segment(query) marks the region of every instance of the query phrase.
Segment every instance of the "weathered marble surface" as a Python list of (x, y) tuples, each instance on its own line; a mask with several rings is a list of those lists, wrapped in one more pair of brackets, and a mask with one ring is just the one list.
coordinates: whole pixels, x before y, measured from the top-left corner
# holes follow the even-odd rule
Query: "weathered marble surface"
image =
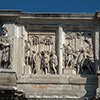
[[(3, 86), (6, 86), (6, 87), (8, 88), (8, 87), (16, 87), (17, 86), (17, 76), (16, 76), (16, 73), (10, 69), (0, 69), (0, 86), (4, 87)], [(9, 86), (7, 87), (7, 86)]]
[(41, 76), (42, 75), (38, 76), (36, 75), (35, 77), (34, 75), (29, 78), (27, 77), (22, 77), (18, 82), (18, 88), (22, 88), (25, 92), (26, 93), (28, 98), (30, 98), (36, 96), (36, 98), (46, 98), (44, 97), (48, 98), (52, 97), (53, 98), (61, 98), (65, 99), (64, 98), (68, 99), (69, 97), (72, 98), (77, 98), (86, 97), (90, 98), (95, 96), (96, 95), (97, 81), (97, 77), (93, 75), (87, 75), (83, 77), (79, 76), (81, 75), (71, 76), (73, 75), (69, 76), (61, 75), (62, 76), (57, 75), (53, 75)]
[[(12, 81), (11, 79), (15, 80), (13, 75), (15, 75), (12, 71), (16, 72), (17, 78), (17, 87), (23, 90), (29, 99), (35, 98), (50, 99), (50, 98), (55, 99), (59, 99), (63, 98), (67, 100), (68, 99), (74, 98), (73, 100), (77, 98), (88, 97), (95, 97), (97, 88), (97, 93), (100, 93), (100, 74), (98, 74), (100, 70), (100, 45), (100, 13), (98, 12), (94, 14), (45, 14), (23, 13), (19, 11), (0, 11), (0, 22), (1, 20), (0, 27), (0, 42), (5, 48), (0, 45), (0, 75), (1, 73), (0, 82), (1, 85), (6, 85), (7, 82), (9, 82), (9, 85), (16, 84), (16, 81)], [(6, 44), (9, 44), (8, 52), (5, 50), (6, 46), (2, 44), (4, 44), (2, 35), (4, 32), (7, 33), (7, 39), (9, 40)], [(3, 79), (10, 79), (5, 81), (5, 84)], [(4, 72), (7, 70), (8, 74)]]

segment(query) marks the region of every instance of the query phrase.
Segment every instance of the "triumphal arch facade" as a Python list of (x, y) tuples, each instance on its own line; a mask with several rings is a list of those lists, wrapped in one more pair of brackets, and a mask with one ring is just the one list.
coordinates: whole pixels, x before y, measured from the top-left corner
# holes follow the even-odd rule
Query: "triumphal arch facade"
[(75, 14), (41, 13), (24, 13), (20, 11), (0, 11), (0, 69), (11, 70), (16, 71), (17, 81), (17, 88), (23, 90), (28, 98), (42, 98), (46, 99), (51, 98), (68, 98), (80, 98), (85, 97), (90, 98), (96, 96), (99, 92), (99, 84), (100, 58), (100, 31), (100, 13), (98, 12), (91, 14)]

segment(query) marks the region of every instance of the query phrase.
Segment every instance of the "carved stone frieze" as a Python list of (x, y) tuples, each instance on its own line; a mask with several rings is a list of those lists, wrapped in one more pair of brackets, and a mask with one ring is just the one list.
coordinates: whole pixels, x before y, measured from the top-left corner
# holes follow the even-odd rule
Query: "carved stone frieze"
[(75, 69), (77, 74), (90, 74), (94, 73), (94, 55), (93, 51), (94, 53), (93, 49), (94, 51), (93, 46), (94, 48), (93, 39), (93, 33), (91, 32), (86, 31), (88, 32), (67, 32), (65, 38), (65, 43), (63, 45), (63, 59), (65, 68), (70, 68)]
[(29, 67), (29, 74), (57, 74), (58, 72), (58, 60), (55, 50), (55, 39), (54, 32), (52, 35), (48, 34), (48, 35), (43, 33), (42, 35), (38, 35), (38, 33), (36, 34), (30, 34), (29, 33), (28, 38), (29, 39), (25, 40), (25, 45), (24, 50), (25, 56), (24, 58), (25, 66)]
[[(63, 56), (61, 60), (63, 60), (62, 69), (63, 70), (74, 70), (76, 74), (91, 74), (95, 73), (94, 62), (94, 48), (93, 39), (93, 35), (92, 31), (80, 31), (76, 32), (68, 31), (70, 32), (65, 32), (65, 37), (62, 50), (62, 56)], [(25, 65), (29, 67), (29, 73), (32, 74), (58, 74), (59, 66), (59, 59), (57, 55), (59, 55), (54, 51), (57, 51), (57, 48), (54, 46), (59, 44), (55, 44), (55, 38), (57, 42), (58, 39), (54, 37), (56, 36), (54, 35), (48, 34), (44, 34), (45, 32), (40, 35), (38, 34), (40, 33), (34, 34), (29, 34), (27, 40), (25, 40)]]

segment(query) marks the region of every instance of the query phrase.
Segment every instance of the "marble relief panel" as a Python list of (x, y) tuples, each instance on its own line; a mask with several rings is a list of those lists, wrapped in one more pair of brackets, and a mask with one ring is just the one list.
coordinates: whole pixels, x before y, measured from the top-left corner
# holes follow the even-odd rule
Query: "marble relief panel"
[(77, 74), (93, 74), (95, 69), (94, 68), (94, 47), (93, 49), (94, 45), (93, 34), (91, 31), (85, 31), (77, 32), (71, 31), (67, 31), (65, 35), (65, 43), (63, 45), (63, 65), (65, 69), (68, 68), (73, 69), (75, 70)]
[(31, 32), (28, 34), (28, 38), (29, 39), (25, 40), (25, 66), (28, 66), (29, 68), (29, 74), (57, 74), (58, 59), (55, 51), (55, 33), (53, 32)]

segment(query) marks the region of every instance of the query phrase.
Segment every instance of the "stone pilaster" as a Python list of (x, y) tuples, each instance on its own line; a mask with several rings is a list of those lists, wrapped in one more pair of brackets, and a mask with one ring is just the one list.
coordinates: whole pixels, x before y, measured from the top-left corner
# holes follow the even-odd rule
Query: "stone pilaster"
[(100, 45), (99, 47), (100, 43), (100, 39), (99, 41), (100, 37), (100, 26), (96, 26), (95, 31), (95, 66), (97, 73), (100, 72), (99, 59)]
[(17, 63), (18, 51), (19, 51), (18, 48), (18, 44), (19, 32), (18, 34), (19, 29), (17, 25), (15, 25), (14, 30), (14, 44), (13, 42), (14, 46), (13, 49), (14, 47), (13, 58), (13, 67), (14, 71), (18, 72), (17, 71)]
[(99, 51), (100, 53), (100, 26), (96, 26), (95, 31), (95, 66), (97, 74), (98, 80), (98, 85), (97, 92), (97, 96), (100, 96), (100, 58), (99, 60), (100, 56), (99, 58), (100, 54)]

